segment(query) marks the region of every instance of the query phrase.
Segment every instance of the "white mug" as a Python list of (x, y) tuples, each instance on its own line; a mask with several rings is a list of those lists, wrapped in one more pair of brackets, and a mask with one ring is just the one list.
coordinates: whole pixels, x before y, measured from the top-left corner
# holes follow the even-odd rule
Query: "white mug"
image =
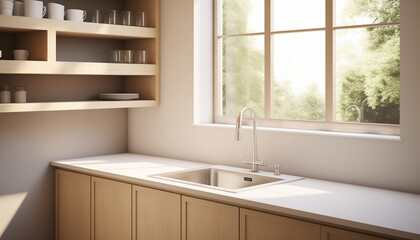
[(13, 11), (13, 15), (16, 16), (24, 16), (24, 3), (19, 1), (14, 1)]
[(0, 15), (5, 15), (12, 16), (13, 12), (13, 1), (5, 0), (0, 0)]
[(65, 8), (63, 5), (56, 3), (48, 3), (48, 17), (49, 19), (64, 20), (65, 12)]
[(24, 8), (25, 16), (30, 17), (38, 18), (42, 18), (45, 16), (46, 12), (46, 7), (44, 6), (42, 1), (26, 0), (24, 0)]
[(17, 50), (13, 50), (14, 59), (17, 60), (28, 60), (29, 56), (29, 52), (28, 50), (20, 49), (15, 49)]
[(86, 18), (86, 12), (85, 10), (75, 9), (67, 9), (66, 12), (66, 19), (72, 21), (83, 22)]

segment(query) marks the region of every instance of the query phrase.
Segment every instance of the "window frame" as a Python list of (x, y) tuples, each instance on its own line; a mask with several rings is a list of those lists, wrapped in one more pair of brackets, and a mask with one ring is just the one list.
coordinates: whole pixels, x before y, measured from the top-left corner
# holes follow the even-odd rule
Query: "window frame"
[[(221, 19), (222, 15), (220, 6), (223, 0), (213, 0), (213, 32), (214, 88), (213, 122), (220, 124), (235, 124), (237, 118), (233, 117), (223, 116), (222, 101), (222, 70), (221, 72), (222, 49), (221, 38), (264, 35), (264, 59), (265, 63), (264, 76), (264, 118), (258, 118), (258, 125), (265, 127), (328, 131), (359, 133), (367, 133), (389, 135), (400, 135), (400, 124), (359, 123), (347, 122), (337, 122), (335, 119), (336, 114), (335, 97), (335, 43), (335, 30), (360, 28), (391, 26), (400, 26), (400, 22), (356, 25), (334, 26), (334, 4), (335, 0), (325, 0), (325, 27), (282, 31), (272, 31), (272, 0), (264, 0), (265, 19), (264, 32), (224, 35), (220, 35), (222, 27), (222, 23)], [(305, 32), (312, 32), (315, 31), (325, 31), (325, 45), (326, 49), (325, 66), (325, 121), (305, 120), (275, 119), (274, 117), (273, 55), (272, 51), (273, 45), (273, 38), (274, 34)]]

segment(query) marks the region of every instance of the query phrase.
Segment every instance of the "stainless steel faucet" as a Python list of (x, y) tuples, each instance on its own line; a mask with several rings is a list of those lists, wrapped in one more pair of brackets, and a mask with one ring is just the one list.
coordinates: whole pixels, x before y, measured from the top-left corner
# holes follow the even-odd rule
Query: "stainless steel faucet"
[(253, 156), (252, 161), (246, 160), (246, 158), (243, 162), (247, 164), (251, 164), (252, 166), (252, 172), (258, 172), (258, 166), (261, 165), (265, 165), (264, 161), (259, 161), (258, 159), (257, 150), (257, 146), (256, 125), (256, 118), (255, 113), (251, 108), (247, 107), (246, 107), (242, 109), (237, 118), (236, 125), (236, 141), (240, 141), (241, 128), (242, 124), (243, 115), (245, 111), (249, 111), (251, 113), (253, 122)]
[(347, 121), (348, 115), (348, 110), (352, 108), (355, 108), (357, 110), (358, 114), (358, 122), (361, 122), (362, 113), (359, 107), (355, 105), (350, 105), (346, 107), (345, 112), (345, 121)]

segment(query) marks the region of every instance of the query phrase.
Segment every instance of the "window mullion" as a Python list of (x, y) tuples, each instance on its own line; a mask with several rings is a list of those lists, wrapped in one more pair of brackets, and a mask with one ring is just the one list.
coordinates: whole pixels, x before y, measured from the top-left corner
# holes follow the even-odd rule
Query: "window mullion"
[(325, 94), (326, 98), (325, 109), (325, 117), (326, 122), (335, 122), (335, 86), (334, 73), (335, 69), (334, 56), (334, 28), (333, 30), (334, 22), (334, 6), (335, 0), (326, 0), (326, 60), (326, 72), (325, 74), (326, 78), (326, 82), (325, 87), (326, 85)]
[(213, 117), (213, 121), (216, 122), (216, 119), (223, 116), (222, 97), (222, 79), (221, 75), (222, 69), (221, 64), (222, 58), (221, 49), (222, 47), (218, 39), (218, 35), (222, 33), (221, 29), (222, 17), (222, 12), (220, 6), (222, 0), (213, 0), (213, 16), (216, 16), (213, 19), (213, 64), (214, 80), (215, 78), (213, 89), (214, 87), (213, 96), (214, 97), (213, 104), (214, 104), (213, 109), (214, 112)]
[(271, 14), (272, 16), (271, 4), (271, 0), (265, 0), (265, 9), (264, 13), (265, 19), (264, 42), (264, 59), (265, 63), (264, 78), (265, 87), (264, 92), (264, 106), (265, 118), (273, 118), (274, 112), (274, 101), (273, 92), (272, 69), (272, 42), (271, 31), (272, 21)]

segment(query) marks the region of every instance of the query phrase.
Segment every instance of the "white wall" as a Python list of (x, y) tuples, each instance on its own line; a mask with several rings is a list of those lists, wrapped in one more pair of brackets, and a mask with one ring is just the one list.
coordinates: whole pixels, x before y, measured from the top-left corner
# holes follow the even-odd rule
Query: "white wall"
[[(420, 0), (401, 0), (401, 141), (396, 141), (302, 133), (296, 133), (289, 131), (278, 131), (260, 130), (258, 136), (260, 157), (265, 157), (268, 164), (264, 169), (272, 171), (274, 164), (281, 163), (283, 173), (370, 186), (420, 193), (420, 60), (420, 30), (417, 25), (420, 20)], [(204, 79), (194, 78), (194, 64), (199, 64), (202, 59), (195, 59), (194, 45), (200, 46), (198, 42), (194, 42), (194, 8), (206, 3), (210, 0), (161, 0), (161, 37), (161, 104), (159, 108), (129, 110), (129, 151), (133, 152), (219, 164), (250, 167), (240, 163), (245, 152), (249, 157), (252, 149), (250, 131), (245, 131), (242, 143), (234, 143), (234, 127), (194, 126), (194, 87)]]

